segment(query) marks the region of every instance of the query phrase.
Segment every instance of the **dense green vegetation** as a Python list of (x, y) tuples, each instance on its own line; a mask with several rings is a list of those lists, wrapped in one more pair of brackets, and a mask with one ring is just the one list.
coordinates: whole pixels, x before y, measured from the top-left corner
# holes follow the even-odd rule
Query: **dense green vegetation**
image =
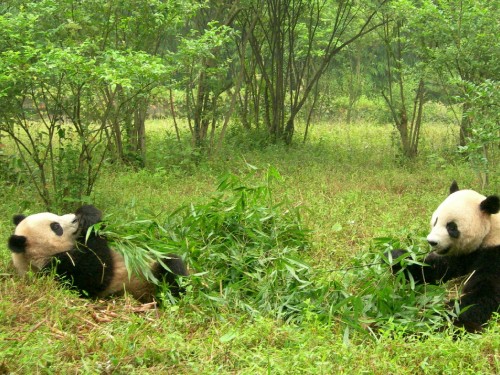
[[(408, 247), (419, 253), (428, 251), (424, 240), (431, 212), (445, 195), (452, 178), (476, 190), (480, 181), (455, 148), (448, 135), (458, 133), (458, 127), (426, 123), (421, 154), (412, 164), (395, 160), (399, 148), (390, 142), (391, 128), (364, 124), (345, 126), (317, 125), (309, 143), (291, 147), (243, 142), (240, 134), (230, 136), (235, 145), (226, 147), (220, 157), (202, 161), (187, 159), (180, 148), (165, 149), (163, 136), (170, 127), (163, 121), (149, 122), (151, 167), (143, 170), (106, 164), (90, 200), (105, 211), (109, 233), (135, 234), (140, 241), (153, 236), (149, 243), (157, 249), (175, 250), (188, 256), (193, 277), (187, 281), (188, 291), (185, 297), (172, 303), (165, 293), (163, 307), (157, 310), (124, 297), (108, 301), (88, 301), (79, 299), (47, 278), (15, 276), (6, 250), (1, 257), (1, 318), (0, 349), (2, 370), (17, 373), (149, 373), (153, 372), (200, 373), (452, 373), (494, 373), (500, 371), (498, 325), (494, 320), (482, 335), (453, 336), (441, 305), (456, 286), (416, 288), (391, 275), (379, 256), (391, 245)], [(12, 229), (9, 216), (18, 212), (37, 212), (45, 208), (26, 179), (14, 179), (2, 185), (1, 239), (5, 243)], [(264, 225), (268, 218), (285, 238), (273, 240)], [(151, 226), (162, 225), (169, 233), (161, 235), (165, 242), (158, 243)], [(240, 232), (260, 226), (261, 236)], [(250, 204), (244, 208), (235, 205), (243, 195)], [(297, 225), (296, 208), (300, 213), (300, 229)], [(233, 222), (233, 228), (216, 229)]]
[(409, 249), (413, 257), (429, 251), (424, 239), (431, 213), (446, 194), (451, 181), (487, 193), (499, 193), (500, 89), (500, 5), (489, 0), (374, 0), (366, 1), (306, 0), (88, 0), (7, 0), (0, 3), (0, 209), (0, 242), (5, 244), (12, 231), (11, 215), (49, 210), (60, 213), (70, 212), (83, 203), (91, 203), (105, 211), (106, 226), (100, 229), (125, 256), (131, 271), (148, 274), (143, 262), (173, 251), (185, 257), (192, 275), (184, 280), (187, 293), (177, 301), (163, 288), (157, 297), (161, 307), (141, 305), (127, 297), (103, 301), (81, 300), (46, 277), (17, 277), (6, 246), (0, 257), (0, 373), (247, 373), (405, 373), (500, 373), (500, 337), (496, 317), (482, 335), (464, 335), (451, 329), (449, 321), (457, 311), (445, 311), (444, 301), (460, 293), (460, 282), (442, 286), (416, 286), (390, 273), (384, 253), (395, 246)]
[(187, 158), (201, 158), (221, 153), (231, 134), (239, 133), (262, 142), (291, 144), (310, 140), (313, 123), (334, 120), (347, 123), (361, 120), (381, 124), (391, 123), (396, 131), (393, 138), (404, 158), (415, 159), (421, 149), (423, 122), (436, 119), (440, 108), (454, 112), (441, 118), (460, 126), (459, 140), (461, 151), (470, 160), (486, 188), (490, 178), (490, 152), (499, 144), (498, 86), (500, 50), (499, 7), (492, 1), (376, 0), (363, 2), (324, 0), (152, 1), (148, 0), (32, 1), (7, 0), (0, 5), (0, 135), (14, 142), (16, 153), (14, 163), (23, 164), (29, 179), (47, 208), (72, 208), (90, 196), (106, 159), (142, 167), (149, 163), (145, 126), (145, 118), (172, 118), (173, 133), (178, 141), (188, 132), (191, 145), (183, 151)]

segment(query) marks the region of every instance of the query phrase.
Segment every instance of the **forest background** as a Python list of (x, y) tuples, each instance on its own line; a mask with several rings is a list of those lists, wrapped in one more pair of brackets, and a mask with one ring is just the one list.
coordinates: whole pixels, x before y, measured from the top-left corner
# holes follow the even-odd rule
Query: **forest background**
[[(93, 203), (108, 213), (109, 235), (121, 249), (150, 241), (159, 251), (176, 251), (186, 257), (193, 273), (186, 297), (178, 302), (163, 294), (164, 308), (150, 311), (130, 300), (84, 302), (45, 279), (14, 278), (7, 250), (2, 255), (0, 322), (8, 329), (0, 333), (0, 373), (69, 372), (109, 373), (162, 371), (222, 373), (298, 372), (439, 373), (456, 372), (491, 373), (500, 372), (498, 324), (492, 324), (482, 336), (469, 335), (454, 341), (449, 322), (455, 312), (443, 308), (450, 287), (422, 288), (390, 275), (382, 259), (386, 249), (405, 246), (415, 255), (428, 251), (424, 241), (429, 216), (454, 178), (464, 187), (499, 193), (500, 110), (500, 5), (490, 1), (379, 1), (281, 0), (212, 1), (8, 0), (0, 3), (0, 195), (4, 214), (0, 231), (5, 244), (12, 230), (11, 215), (43, 211), (70, 212), (83, 203)], [(129, 262), (141, 269), (141, 253), (131, 253)], [(128, 234), (130, 243), (118, 241)]]

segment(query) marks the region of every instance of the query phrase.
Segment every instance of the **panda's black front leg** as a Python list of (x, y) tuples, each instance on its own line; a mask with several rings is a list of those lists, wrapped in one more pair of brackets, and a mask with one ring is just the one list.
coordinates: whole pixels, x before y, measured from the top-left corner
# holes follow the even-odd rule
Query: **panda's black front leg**
[(480, 332), (483, 326), (491, 317), (493, 313), (499, 311), (500, 303), (500, 287), (498, 284), (498, 275), (491, 272), (483, 272), (477, 269), (467, 280), (463, 288), (463, 294), (460, 299), (460, 310), (461, 312), (454, 325), (465, 328), (468, 332)]
[(108, 287), (113, 277), (114, 268), (113, 265), (113, 257), (105, 239), (93, 236), (89, 238), (87, 245), (80, 245), (66, 252), (60, 253), (52, 257), (50, 262), (43, 269), (44, 272), (54, 272), (55, 278), (59, 281), (64, 283), (71, 289), (77, 290), (82, 297), (86, 297), (95, 298)]
[[(417, 283), (427, 283), (436, 284), (440, 282), (445, 282), (453, 278), (465, 275), (467, 271), (468, 260), (464, 259), (465, 256), (441, 256), (433, 252), (426, 256), (424, 260), (423, 259), (424, 266), (417, 264), (410, 264), (405, 267), (405, 272), (409, 273)], [(408, 252), (400, 249), (391, 251), (392, 260), (398, 258)], [(400, 263), (392, 264), (392, 272), (395, 273), (403, 268)]]

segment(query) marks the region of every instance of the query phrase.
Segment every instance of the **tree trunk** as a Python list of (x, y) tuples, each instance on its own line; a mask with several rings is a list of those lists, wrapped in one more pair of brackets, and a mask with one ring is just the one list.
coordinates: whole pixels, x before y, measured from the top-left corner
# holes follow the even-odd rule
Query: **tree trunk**
[(143, 105), (139, 105), (134, 114), (134, 126), (133, 124), (134, 132), (134, 138), (130, 140), (132, 143), (135, 152), (137, 153), (141, 160), (141, 163), (144, 165), (146, 161), (146, 139), (145, 124), (147, 113), (147, 101)]
[(179, 129), (177, 122), (177, 118), (176, 116), (174, 102), (172, 90), (173, 89), (169, 89), (169, 106), (171, 113), (172, 118), (174, 123), (174, 126), (176, 133), (177, 140), (180, 142), (181, 141)]
[(460, 125), (460, 131), (459, 142), (460, 146), (464, 146), (467, 144), (467, 140), (470, 136), (471, 119), (470, 118), (468, 113), (471, 108), (470, 102), (465, 101), (462, 107), (462, 115)]

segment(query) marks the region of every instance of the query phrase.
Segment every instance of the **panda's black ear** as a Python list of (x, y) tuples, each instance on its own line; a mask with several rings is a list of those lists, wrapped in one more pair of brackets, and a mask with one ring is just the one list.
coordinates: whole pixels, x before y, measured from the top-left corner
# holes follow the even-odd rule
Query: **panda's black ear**
[(455, 192), (460, 190), (456, 181), (454, 179), (451, 185), (449, 190), (449, 194), (451, 194)]
[(14, 225), (16, 225), (17, 226), (20, 222), (26, 218), (26, 216), (21, 214), (17, 215), (14, 215), (13, 217), (13, 221)]
[(98, 209), (92, 205), (84, 205), (77, 210), (75, 214), (77, 217), (79, 222), (79, 226), (82, 231), (81, 233), (85, 234), (87, 232), (88, 228), (97, 223), (101, 221), (102, 217), (102, 212)]
[(26, 242), (27, 240), (25, 236), (13, 235), (11, 235), (8, 242), (8, 246), (11, 251), (15, 253), (21, 253), (25, 252), (26, 248)]
[(500, 210), (500, 199), (498, 196), (492, 195), (493, 196), (489, 196), (484, 200), (480, 203), (480, 207), (481, 211), (482, 211), (489, 214), (497, 214)]

